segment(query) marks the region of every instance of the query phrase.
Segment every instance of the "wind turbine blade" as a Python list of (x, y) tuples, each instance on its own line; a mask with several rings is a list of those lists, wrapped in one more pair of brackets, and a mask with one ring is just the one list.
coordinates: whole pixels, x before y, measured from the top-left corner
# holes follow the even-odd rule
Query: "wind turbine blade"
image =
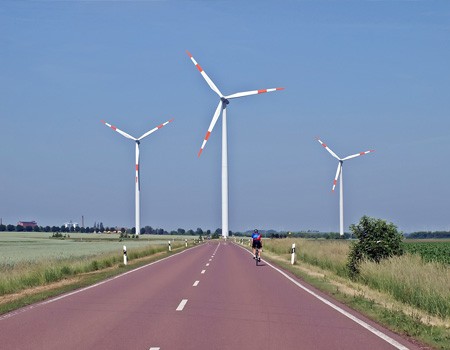
[(222, 101), (219, 101), (219, 103), (217, 107), (209, 127), (204, 139), (198, 155), (199, 158), (201, 154), (202, 153), (205, 146), (216, 123), (219, 117), (222, 107)]
[(368, 150), (370, 151), (360, 152), (360, 153), (348, 156), (342, 159), (343, 161), (357, 157), (370, 153), (376, 151), (374, 150)]
[(280, 90), (284, 90), (284, 88), (271, 88), (269, 89), (255, 90), (243, 92), (236, 93), (228, 96), (225, 96), (225, 98), (230, 99), (242, 97), (252, 95), (259, 94), (276, 91)]
[(340, 161), (341, 160), (327, 145), (318, 138), (316, 138), (319, 143), (329, 152), (332, 156)]
[(160, 129), (166, 125), (174, 120), (175, 119), (171, 119), (171, 120), (165, 122), (161, 124), (149, 131), (142, 135), (138, 140), (141, 140), (151, 134), (159, 129)]
[(341, 160), (338, 164), (337, 170), (336, 173), (333, 184), (332, 191), (334, 191), (337, 183), (337, 181), (341, 172), (342, 164)]
[(212, 90), (218, 94), (220, 96), (218, 97), (223, 97), (223, 95), (214, 83), (209, 77), (206, 73), (193, 57), (191, 53), (188, 51), (186, 51), (191, 60), (197, 68)]
[(135, 138), (121, 130), (114, 126), (108, 123), (103, 120), (102, 119), (102, 123), (104, 123), (104, 124), (112, 129), (125, 137), (133, 140), (136, 141), (136, 138)]

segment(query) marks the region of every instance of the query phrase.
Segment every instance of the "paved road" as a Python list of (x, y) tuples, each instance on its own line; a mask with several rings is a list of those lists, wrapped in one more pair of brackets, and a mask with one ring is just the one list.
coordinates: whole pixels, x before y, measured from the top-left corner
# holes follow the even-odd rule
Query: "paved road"
[[(140, 349), (144, 350), (153, 349), (249, 349), (253, 347), (260, 349), (346, 349), (419, 349), (400, 337), (376, 325), (342, 305), (334, 303), (328, 306), (322, 294), (295, 279), (291, 280), (266, 263), (257, 267), (249, 254), (237, 245), (222, 242), (205, 244), (170, 257), (90, 288), (74, 292), (0, 317), (0, 349)], [(315, 295), (300, 287), (308, 287)], [(341, 313), (350, 312), (348, 316)]]

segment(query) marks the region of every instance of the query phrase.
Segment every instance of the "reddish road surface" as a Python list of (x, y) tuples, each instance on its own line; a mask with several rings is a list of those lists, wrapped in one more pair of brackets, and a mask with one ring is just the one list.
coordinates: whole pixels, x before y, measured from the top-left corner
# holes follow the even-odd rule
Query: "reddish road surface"
[(419, 349), (414, 345), (341, 305), (318, 299), (324, 295), (317, 291), (315, 296), (303, 289), (298, 284), (311, 288), (298, 280), (290, 280), (267, 263), (257, 267), (249, 254), (238, 245), (221, 243), (207, 243), (90, 288), (74, 292), (0, 317), (0, 349), (140, 349), (144, 350), (153, 349), (261, 349), (346, 349)]

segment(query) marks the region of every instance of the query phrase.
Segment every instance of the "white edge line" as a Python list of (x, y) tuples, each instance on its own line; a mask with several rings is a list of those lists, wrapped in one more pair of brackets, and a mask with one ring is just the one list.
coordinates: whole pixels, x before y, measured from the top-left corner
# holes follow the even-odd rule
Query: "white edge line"
[[(297, 281), (281, 270), (269, 263), (265, 260), (262, 261), (266, 264), (278, 272), (299, 287), (332, 308), (355, 322), (361, 326), (400, 350), (409, 350), (408, 348), (382, 332), (365, 322), (324, 298), (320, 296)], [(246, 249), (242, 247), (238, 246), (239, 248), (243, 249), (250, 254), (252, 253)]]
[(166, 260), (173, 257), (183, 253), (189, 250), (197, 248), (203, 245), (197, 245), (199, 246), (192, 247), (184, 250), (180, 252), (150, 263), (132, 270), (125, 272), (121, 274), (92, 285), (70, 292), (42, 302), (35, 304), (30, 305), (25, 307), (0, 316), (0, 321), (17, 315), (35, 308), (37, 307), (46, 305), (65, 298), (85, 291), (91, 289), (119, 278), (147, 267)]
[(198, 286), (199, 282), (199, 280), (198, 280), (194, 282), (193, 287), (194, 287)]
[(178, 306), (176, 310), (177, 311), (182, 311), (187, 303), (188, 301), (188, 299), (183, 299)]

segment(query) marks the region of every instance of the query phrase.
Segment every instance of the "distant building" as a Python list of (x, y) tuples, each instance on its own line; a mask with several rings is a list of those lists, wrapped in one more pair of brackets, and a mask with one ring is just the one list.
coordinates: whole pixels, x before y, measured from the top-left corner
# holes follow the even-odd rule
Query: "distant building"
[(64, 223), (64, 227), (67, 228), (74, 228), (74, 229), (80, 226), (78, 225), (80, 224), (70, 221), (68, 223)]
[(20, 226), (25, 227), (23, 228), (27, 227), (31, 227), (33, 228), (38, 226), (36, 222), (34, 221), (26, 222), (28, 221), (19, 221), (17, 225)]

